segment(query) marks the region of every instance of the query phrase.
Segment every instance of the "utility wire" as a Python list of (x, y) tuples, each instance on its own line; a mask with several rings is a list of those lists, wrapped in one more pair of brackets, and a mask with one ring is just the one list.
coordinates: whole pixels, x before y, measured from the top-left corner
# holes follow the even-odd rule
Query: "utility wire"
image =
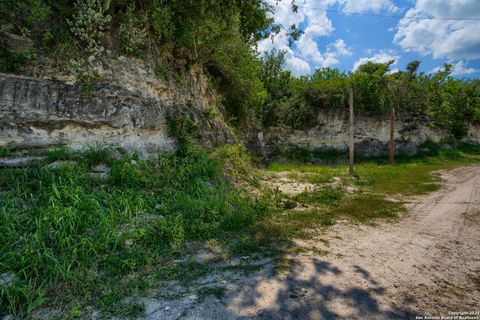
[(332, 9), (328, 9), (309, 7), (298, 5), (295, 7), (306, 9), (318, 11), (330, 12), (335, 13), (341, 13), (349, 15), (363, 16), (376, 17), (396, 19), (420, 20), (432, 20), (455, 21), (480, 21), (480, 17), (476, 18), (477, 17), (467, 18), (451, 18), (441, 17), (437, 18), (423, 17), (406, 17), (390, 15), (372, 14), (356, 12), (348, 12), (337, 10)]

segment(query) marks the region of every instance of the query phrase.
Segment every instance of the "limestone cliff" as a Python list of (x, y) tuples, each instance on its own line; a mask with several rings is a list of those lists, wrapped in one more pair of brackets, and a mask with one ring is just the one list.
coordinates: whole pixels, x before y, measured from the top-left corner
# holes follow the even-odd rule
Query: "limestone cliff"
[[(296, 130), (275, 127), (264, 130), (259, 130), (251, 140), (250, 148), (268, 158), (275, 157), (279, 148), (300, 148), (310, 150), (321, 150), (334, 149), (342, 151), (348, 151), (349, 135), (348, 113), (344, 112), (319, 112), (314, 127), (306, 130)], [(420, 117), (408, 116), (398, 116), (395, 126), (395, 150), (396, 154), (414, 155), (419, 151), (419, 147), (428, 140), (438, 143), (442, 142), (450, 136), (447, 131), (429, 126), (429, 121)], [(368, 157), (384, 156), (389, 154), (390, 124), (389, 117), (356, 115), (354, 127), (355, 137), (355, 150), (357, 154)], [(480, 126), (470, 125), (469, 132), (462, 142), (480, 144)]]
[(176, 86), (171, 83), (159, 80), (152, 68), (138, 60), (121, 57), (116, 59), (90, 61), (91, 65), (100, 75), (102, 79), (99, 86), (85, 98), (80, 87), (76, 84), (73, 75), (57, 73), (50, 69), (44, 70), (32, 68), (29, 75), (0, 74), (0, 146), (14, 149), (43, 148), (66, 144), (76, 148), (99, 141), (118, 145), (128, 150), (137, 152), (144, 156), (160, 152), (173, 150), (176, 144), (175, 137), (169, 137), (167, 119), (186, 116), (195, 122), (200, 131), (200, 143), (208, 147), (235, 141), (234, 136), (221, 119), (211, 119), (204, 112), (205, 108), (215, 108), (215, 97), (209, 86), (208, 79), (199, 68), (192, 68), (189, 74), (182, 75), (186, 82), (183, 86)]

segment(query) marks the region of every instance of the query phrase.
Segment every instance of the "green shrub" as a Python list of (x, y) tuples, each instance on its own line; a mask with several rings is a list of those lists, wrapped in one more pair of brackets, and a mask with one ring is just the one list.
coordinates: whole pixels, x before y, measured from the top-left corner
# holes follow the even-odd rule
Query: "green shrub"
[(46, 22), (48, 18), (50, 18), (52, 14), (52, 11), (50, 7), (41, 0), (28, 0), (29, 13), (26, 18), (27, 22), (31, 25), (37, 24), (41, 24)]
[(155, 74), (158, 78), (163, 79), (165, 79), (166, 78), (167, 72), (166, 70), (161, 64), (157, 63), (155, 67)]
[(213, 108), (209, 106), (210, 107), (205, 108), (204, 110), (204, 114), (208, 119), (212, 120), (218, 117), (218, 113)]
[(66, 146), (61, 146), (63, 147), (58, 147), (48, 150), (47, 155), (47, 160), (52, 162), (58, 160), (66, 161), (67, 160), (73, 160), (76, 156), (76, 152), (73, 151), (73, 150)]
[(191, 142), (195, 139), (199, 137), (199, 129), (197, 124), (193, 118), (189, 116), (184, 115), (177, 117), (168, 117), (168, 124), (169, 132), (170, 136), (175, 137), (181, 146), (182, 145)]
[(175, 26), (173, 22), (173, 15), (172, 11), (169, 7), (165, 6), (156, 6), (156, 8), (152, 11), (150, 19), (157, 36), (164, 43), (168, 43), (172, 41), (175, 30)]
[(94, 55), (99, 55), (104, 51), (104, 47), (100, 43), (101, 37), (105, 35), (105, 31), (108, 29), (108, 25), (111, 20), (110, 16), (106, 15), (100, 0), (77, 0), (75, 4), (75, 13), (72, 20), (69, 22), (72, 33), (78, 38), (85, 47), (87, 52)]
[(317, 148), (312, 150), (312, 156), (323, 160), (337, 161), (347, 157), (348, 156), (348, 152), (344, 150), (341, 150), (333, 148)]
[(101, 163), (105, 163), (107, 164), (112, 162), (112, 157), (113, 147), (104, 143), (96, 142), (95, 144), (91, 144), (87, 146), (85, 150), (82, 152), (82, 156), (86, 164), (90, 167)]
[(0, 72), (16, 72), (20, 70), (24, 65), (26, 61), (26, 57), (24, 54), (20, 53), (13, 53), (6, 48), (5, 46), (0, 43)]
[(277, 157), (286, 158), (287, 160), (303, 162), (311, 162), (312, 158), (312, 151), (306, 148), (299, 147), (295, 146), (291, 146), (284, 144), (276, 146), (275, 145), (274, 153), (275, 157)]
[(212, 158), (221, 160), (224, 165), (227, 172), (231, 175), (235, 177), (251, 177), (253, 171), (252, 160), (248, 152), (244, 146), (240, 144), (226, 144), (215, 149), (212, 154)]
[(82, 92), (81, 95), (81, 99), (87, 99), (91, 97), (93, 92), (98, 88), (100, 83), (101, 79), (100, 75), (94, 69), (89, 66), (84, 65), (77, 68), (76, 73), (76, 83), (80, 88)]
[(308, 104), (300, 98), (296, 97), (290, 99), (278, 102), (277, 110), (275, 116), (277, 120), (277, 125), (283, 126), (290, 127), (294, 129), (303, 129), (311, 127), (315, 123), (316, 115), (312, 106)]
[(433, 142), (432, 140), (428, 139), (422, 144), (418, 146), (418, 150), (417, 154), (420, 156), (438, 156), (441, 150), (441, 146), (437, 143)]
[(119, 33), (122, 43), (122, 47), (124, 52), (128, 54), (137, 54), (139, 50), (145, 46), (147, 37), (147, 33), (144, 26), (144, 23), (141, 18), (135, 10), (134, 6), (132, 5), (127, 8), (127, 9), (123, 16), (119, 29)]

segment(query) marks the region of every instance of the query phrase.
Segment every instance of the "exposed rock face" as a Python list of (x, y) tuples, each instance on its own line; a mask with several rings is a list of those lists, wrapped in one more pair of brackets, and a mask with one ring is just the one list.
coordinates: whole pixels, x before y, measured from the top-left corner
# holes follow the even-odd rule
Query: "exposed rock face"
[[(100, 87), (87, 98), (82, 99), (82, 91), (75, 83), (75, 75), (50, 66), (47, 61), (28, 67), (23, 75), (0, 74), (0, 147), (15, 149), (44, 148), (66, 144), (75, 149), (100, 141), (118, 145), (127, 150), (138, 153), (144, 157), (162, 152), (175, 150), (176, 139), (168, 134), (168, 118), (188, 117), (194, 121), (200, 131), (200, 143), (207, 147), (236, 142), (235, 137), (221, 119), (210, 119), (204, 110), (218, 107), (208, 78), (199, 67), (192, 67), (178, 76), (182, 83), (159, 79), (155, 74), (154, 67), (140, 60), (120, 56), (116, 58), (90, 59), (89, 64), (103, 78)], [(340, 112), (319, 113), (315, 127), (308, 130), (294, 130), (275, 128), (264, 130), (257, 128), (251, 130), (246, 136), (250, 149), (265, 158), (271, 158), (279, 147), (315, 149), (330, 148), (346, 151), (348, 146), (348, 114)], [(389, 118), (357, 116), (355, 120), (355, 148), (357, 153), (366, 156), (388, 155), (389, 129)], [(400, 117), (395, 125), (396, 153), (413, 154), (418, 151), (418, 147), (428, 139), (438, 142), (449, 135), (445, 131), (429, 128), (422, 119)], [(471, 125), (466, 141), (480, 144), (480, 126)]]
[(176, 143), (175, 138), (169, 136), (167, 118), (172, 117), (187, 116), (196, 122), (201, 131), (200, 142), (207, 147), (235, 141), (235, 137), (222, 122), (207, 118), (202, 110), (215, 101), (200, 70), (194, 70), (189, 78), (192, 82), (190, 89), (183, 92), (157, 80), (152, 71), (135, 61), (120, 58), (107, 63), (97, 62), (93, 63), (103, 80), (99, 89), (95, 91), (87, 98), (82, 99), (82, 90), (66, 77), (54, 80), (38, 76), (27, 76), (0, 74), (0, 145), (13, 149), (43, 148), (66, 143), (75, 149), (99, 141), (115, 144), (128, 150), (137, 152), (144, 156), (174, 150)]
[[(257, 152), (271, 158), (279, 147), (315, 149), (334, 149), (347, 151), (349, 140), (348, 113), (333, 112), (329, 113), (319, 113), (316, 127), (306, 130), (294, 130), (282, 128), (271, 128), (263, 132), (259, 132), (255, 138), (255, 142), (252, 146)], [(389, 153), (390, 123), (388, 117), (357, 116), (355, 120), (355, 150), (359, 155), (370, 157), (387, 155)], [(395, 129), (395, 145), (397, 154), (403, 154), (412, 155), (418, 152), (419, 146), (429, 140), (437, 143), (448, 136), (447, 132), (427, 126), (425, 119), (410, 117), (397, 118)], [(465, 139), (465, 142), (480, 143), (480, 128), (472, 125), (468, 135)]]

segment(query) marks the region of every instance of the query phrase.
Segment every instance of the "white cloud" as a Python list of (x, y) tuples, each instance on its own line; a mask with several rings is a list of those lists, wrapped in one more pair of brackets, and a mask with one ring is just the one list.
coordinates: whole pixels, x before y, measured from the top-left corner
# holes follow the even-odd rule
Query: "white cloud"
[(480, 1), (476, 0), (463, 0), (459, 1), (443, 0), (417, 0), (414, 7), (406, 12), (405, 18), (399, 22), (397, 32), (393, 40), (405, 50), (418, 52), (424, 55), (431, 55), (435, 58), (442, 58), (452, 60), (458, 60), (463, 59), (467, 60), (480, 59), (480, 23), (476, 21), (430, 20), (416, 20), (411, 18), (419, 17), (442, 18), (459, 18), (480, 17)]
[(311, 70), (310, 66), (307, 61), (304, 60), (300, 58), (293, 56), (289, 58), (288, 57), (286, 64), (286, 69), (291, 71), (294, 76), (299, 76), (303, 75), (310, 74)]
[[(357, 71), (358, 67), (370, 61), (372, 62), (379, 63), (386, 63), (391, 60), (394, 60), (393, 66), (397, 65), (400, 58), (401, 57), (397, 55), (393, 55), (385, 52), (380, 52), (370, 57), (363, 57), (357, 60), (354, 64), (352, 71)], [(396, 71), (398, 71), (398, 69), (394, 69), (389, 73), (393, 73)]]
[(285, 51), (286, 69), (291, 71), (293, 75), (298, 76), (310, 73), (310, 67), (307, 61), (296, 56), (294, 52), (288, 45), (288, 37), (283, 33), (273, 39), (266, 39), (258, 43), (258, 52), (265, 52), (273, 50), (271, 49), (276, 49), (281, 51)]
[(290, 48), (288, 44), (288, 35), (284, 30), (273, 39), (275, 40), (267, 39), (263, 40), (258, 43), (258, 48), (259, 52), (264, 52), (274, 49), (281, 50), (286, 52), (286, 69), (291, 70), (294, 75), (300, 75), (309, 74), (316, 67), (325, 67), (334, 65), (339, 63), (339, 58), (343, 56), (349, 56), (352, 54), (346, 43), (342, 39), (338, 39), (334, 42), (329, 44), (325, 49), (320, 48), (318, 42), (318, 38), (331, 35), (335, 29), (330, 19), (327, 17), (326, 12), (311, 10), (307, 8), (314, 7), (326, 8), (337, 3), (340, 0), (305, 0), (298, 9), (297, 13), (291, 12), (291, 1), (281, 1), (277, 4), (276, 0), (268, 0), (269, 4), (275, 8), (275, 23), (288, 27), (294, 24), (298, 26), (301, 24), (305, 25), (303, 33), (295, 44), (295, 49)]
[[(451, 64), (453, 65), (453, 69), (451, 74), (454, 76), (458, 76), (472, 74), (476, 73), (480, 71), (479, 69), (469, 68), (467, 67), (467, 63), (464, 61), (458, 61), (457, 63)], [(429, 72), (431, 73), (436, 73), (444, 69), (444, 67), (435, 67), (434, 69)]]
[(388, 0), (341, 0), (338, 2), (342, 5), (342, 9), (346, 14), (351, 13), (360, 13), (371, 12), (378, 13), (383, 11), (396, 12), (400, 10), (392, 1)]
[(296, 1), (299, 5), (297, 13), (291, 12), (291, 0), (267, 0), (267, 3), (274, 8), (274, 13), (275, 23), (288, 27), (293, 24), (304, 26), (304, 32), (296, 42), (294, 49), (290, 48), (288, 44), (288, 36), (286, 31), (283, 31), (274, 38), (274, 40), (268, 39), (263, 40), (258, 43), (258, 48), (259, 52), (265, 52), (274, 48), (278, 50), (282, 50), (286, 52), (286, 69), (291, 70), (294, 75), (301, 75), (310, 73), (315, 68), (332, 66), (340, 63), (339, 58), (352, 55), (351, 51), (343, 39), (339, 39), (323, 48), (319, 47), (319, 38), (332, 35), (335, 30), (331, 20), (327, 16), (325, 11), (312, 10), (308, 8), (328, 8), (335, 5), (339, 5), (343, 12), (374, 12), (376, 13), (384, 11), (395, 12), (400, 9), (393, 4), (392, 0), (310, 0)]
[(453, 68), (452, 75), (455, 76), (463, 75), (472, 74), (479, 72), (480, 70), (472, 68), (468, 68), (466, 63), (464, 61), (460, 61), (453, 65)]
[(332, 43), (327, 46), (327, 50), (331, 51), (335, 51), (338, 52), (339, 55), (346, 56), (350, 56), (353, 54), (352, 53), (344, 41), (345, 40), (339, 39), (338, 39), (333, 43)]

